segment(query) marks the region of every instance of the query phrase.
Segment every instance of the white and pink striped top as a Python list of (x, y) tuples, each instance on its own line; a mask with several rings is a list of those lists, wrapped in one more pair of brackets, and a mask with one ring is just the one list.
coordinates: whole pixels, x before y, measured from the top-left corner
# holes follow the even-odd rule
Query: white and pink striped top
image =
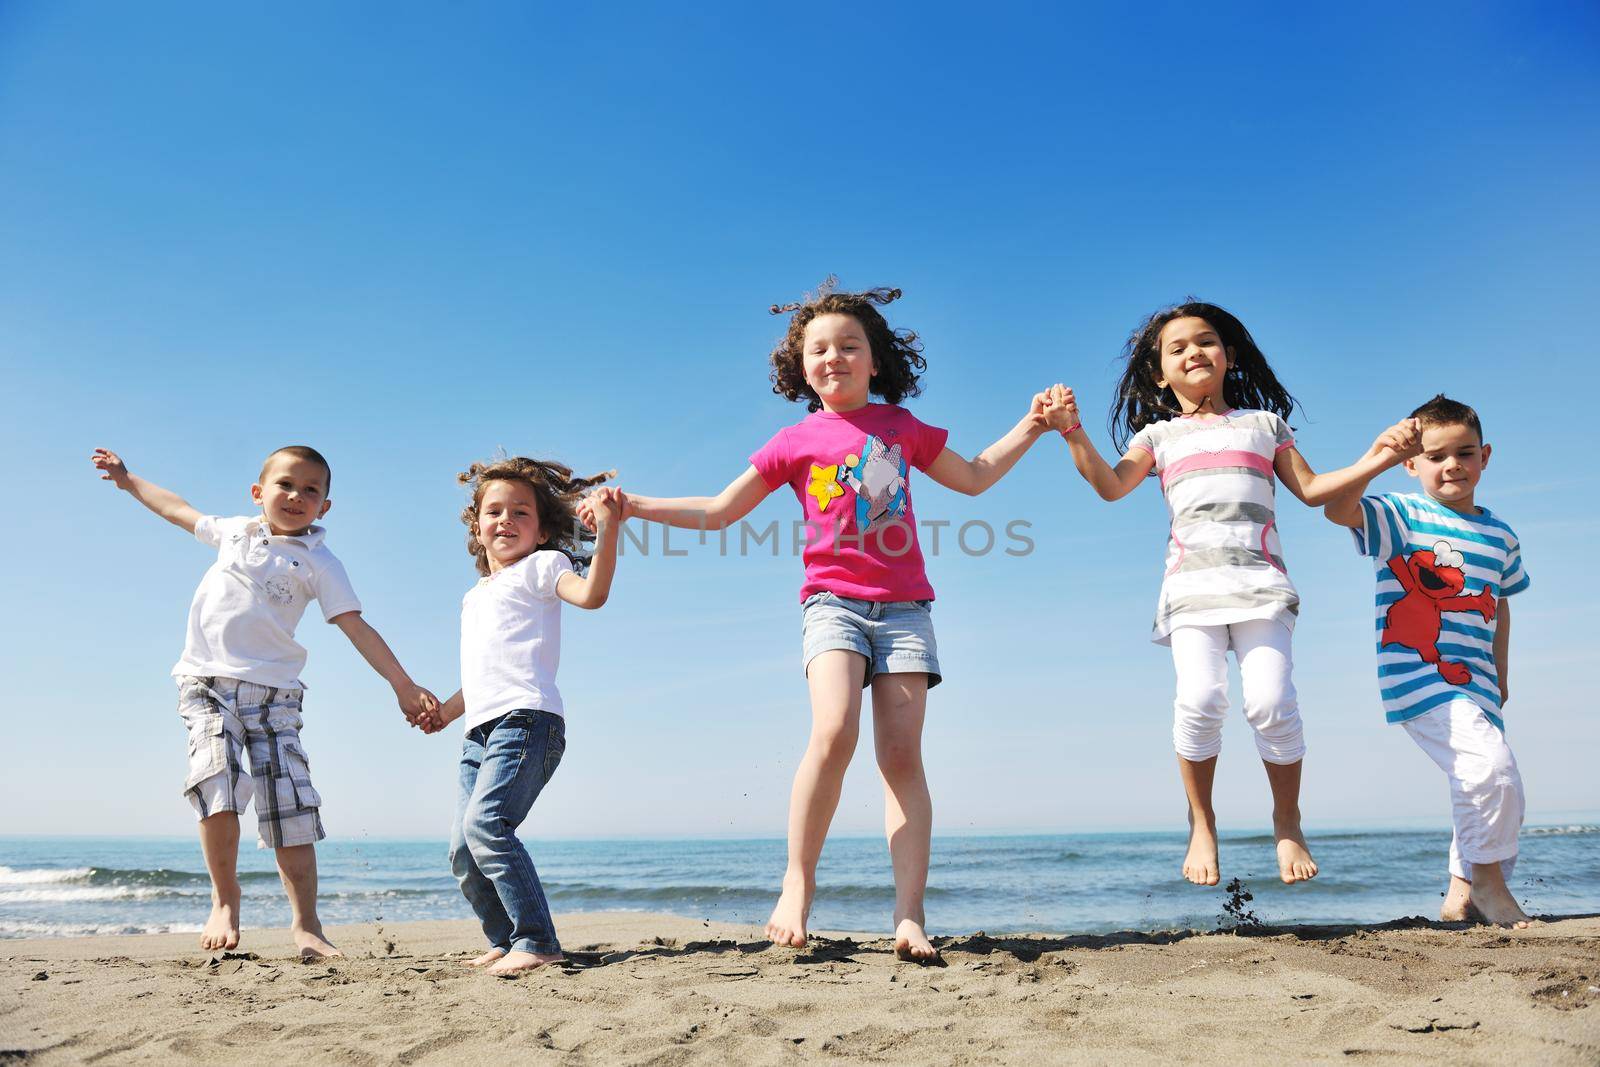
[(1300, 601), (1285, 568), (1275, 524), (1274, 464), (1277, 454), (1294, 445), (1292, 431), (1280, 416), (1263, 410), (1234, 409), (1217, 416), (1187, 416), (1154, 423), (1138, 431), (1128, 449), (1152, 454), (1171, 520), (1165, 573), (1151, 639), (1165, 645), (1176, 627), (1226, 624), (1255, 619), (1276, 619), (1292, 630)]

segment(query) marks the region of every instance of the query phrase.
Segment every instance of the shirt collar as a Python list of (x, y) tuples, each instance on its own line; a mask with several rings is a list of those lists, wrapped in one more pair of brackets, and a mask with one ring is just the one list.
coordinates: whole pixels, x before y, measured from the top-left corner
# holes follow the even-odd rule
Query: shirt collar
[(276, 535), (271, 533), (270, 527), (264, 519), (257, 517), (255, 521), (255, 528), (258, 535), (265, 538), (278, 537), (282, 540), (292, 541), (303, 545), (308, 549), (314, 549), (321, 545), (326, 532), (324, 527), (314, 524), (301, 534), (295, 535)]

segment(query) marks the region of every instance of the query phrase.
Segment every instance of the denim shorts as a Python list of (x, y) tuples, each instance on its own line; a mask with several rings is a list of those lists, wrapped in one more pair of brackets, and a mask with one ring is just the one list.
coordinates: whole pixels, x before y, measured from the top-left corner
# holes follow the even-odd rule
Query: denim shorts
[(930, 689), (941, 681), (931, 614), (932, 600), (881, 602), (842, 597), (823, 590), (808, 597), (802, 605), (803, 663), (806, 667), (821, 652), (841, 649), (862, 655), (867, 661), (863, 687), (878, 673), (927, 673)]

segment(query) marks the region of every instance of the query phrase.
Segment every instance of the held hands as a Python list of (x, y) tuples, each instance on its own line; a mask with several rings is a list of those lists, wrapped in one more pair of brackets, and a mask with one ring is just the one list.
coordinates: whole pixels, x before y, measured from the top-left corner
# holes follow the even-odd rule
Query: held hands
[(426, 733), (432, 733), (443, 726), (430, 729), (428, 725), (439, 709), (440, 703), (431, 691), (408, 681), (395, 689), (401, 711), (411, 726), (421, 728)]
[(464, 701), (459, 693), (454, 697), (442, 703), (434, 699), (431, 707), (421, 713), (413, 724), (427, 734), (437, 733), (464, 713)]
[(596, 532), (603, 526), (610, 526), (629, 517), (630, 511), (626, 494), (616, 487), (602, 487), (594, 490), (577, 505), (576, 514), (588, 529)]
[(1057, 382), (1045, 395), (1044, 416), (1048, 427), (1066, 435), (1081, 426), (1081, 418), (1072, 389)]
[(112, 481), (119, 490), (128, 488), (129, 473), (123, 460), (115, 453), (105, 448), (96, 448), (91, 457), (91, 462), (101, 473), (102, 480)]
[[(1369, 451), (1369, 455), (1375, 457), (1383, 456), (1386, 461), (1392, 464), (1413, 458), (1422, 452), (1420, 421), (1414, 418), (1406, 418), (1382, 432), (1374, 442)], [(1387, 456), (1382, 455), (1386, 452), (1391, 454)]]

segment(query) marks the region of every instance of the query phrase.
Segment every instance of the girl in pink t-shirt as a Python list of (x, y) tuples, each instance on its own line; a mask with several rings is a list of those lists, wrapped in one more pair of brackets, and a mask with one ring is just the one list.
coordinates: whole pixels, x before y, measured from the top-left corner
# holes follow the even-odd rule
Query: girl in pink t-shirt
[(886, 824), (896, 884), (895, 945), (902, 958), (926, 960), (938, 955), (926, 935), (923, 904), (928, 871), (932, 812), (920, 749), (927, 690), (941, 680), (930, 613), (934, 593), (926, 577), (912, 504), (912, 469), (955, 491), (975, 496), (996, 483), (1045, 430), (1041, 392), (1025, 417), (1001, 439), (970, 461), (946, 447), (947, 431), (926, 425), (897, 404), (919, 393), (918, 377), (925, 365), (915, 333), (891, 329), (878, 309), (902, 295), (897, 288), (854, 293), (831, 291), (832, 278), (817, 297), (771, 311), (793, 314), (786, 336), (771, 355), (774, 392), (807, 403), (811, 415), (778, 433), (752, 456), (750, 466), (717, 496), (664, 499), (627, 495), (623, 514), (687, 529), (718, 530), (737, 522), (779, 486), (790, 486), (804, 513), (803, 653), (812, 707), (811, 738), (793, 782), (788, 828), (788, 863), (782, 893), (765, 931), (775, 944), (803, 947), (814, 893), (816, 866), (858, 736), (862, 690), (871, 685), (876, 752), (885, 787)]

